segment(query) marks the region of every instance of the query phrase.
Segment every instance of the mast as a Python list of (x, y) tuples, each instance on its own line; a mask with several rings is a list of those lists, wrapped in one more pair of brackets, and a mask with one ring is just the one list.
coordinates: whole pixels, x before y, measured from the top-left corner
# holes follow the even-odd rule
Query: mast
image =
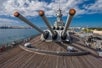
[(64, 26), (64, 24), (62, 18), (62, 11), (60, 7), (60, 0), (59, 2), (59, 6), (58, 7), (60, 8), (58, 8), (56, 13), (57, 19), (55, 22), (54, 26), (56, 27), (63, 26)]

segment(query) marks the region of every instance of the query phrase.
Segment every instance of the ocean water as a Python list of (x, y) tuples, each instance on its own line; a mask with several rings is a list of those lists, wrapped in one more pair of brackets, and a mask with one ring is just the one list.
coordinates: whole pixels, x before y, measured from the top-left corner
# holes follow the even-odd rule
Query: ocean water
[(16, 41), (22, 40), (35, 35), (39, 34), (40, 33), (33, 29), (0, 29), (0, 45), (10, 44), (11, 42)]

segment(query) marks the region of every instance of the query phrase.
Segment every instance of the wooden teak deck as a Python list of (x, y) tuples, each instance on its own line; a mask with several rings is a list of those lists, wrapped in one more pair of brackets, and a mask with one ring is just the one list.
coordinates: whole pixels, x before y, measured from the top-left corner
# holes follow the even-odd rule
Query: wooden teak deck
[[(0, 68), (102, 68), (102, 61), (100, 60), (98, 59), (100, 58), (95, 57), (90, 54), (77, 56), (63, 56), (55, 55), (43, 54), (45, 55), (32, 52), (29, 52), (22, 49), (18, 46), (17, 46), (4, 52), (0, 53)], [(67, 52), (66, 47), (69, 44), (65, 44), (61, 45), (58, 43), (52, 42), (52, 43), (50, 42), (48, 43), (40, 41), (40, 36), (38, 36), (36, 37), (30, 41), (34, 47), (38, 48), (42, 50), (55, 51), (60, 51)], [(80, 52), (81, 50), (79, 48), (75, 48)], [(80, 42), (80, 40), (77, 40), (77, 42)], [(71, 44), (73, 45), (77, 44), (75, 43)]]

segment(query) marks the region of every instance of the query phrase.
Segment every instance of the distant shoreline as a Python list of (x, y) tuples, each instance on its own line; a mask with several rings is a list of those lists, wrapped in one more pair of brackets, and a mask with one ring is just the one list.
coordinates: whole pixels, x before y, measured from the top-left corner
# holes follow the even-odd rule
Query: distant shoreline
[(0, 29), (31, 29), (31, 27), (27, 27), (15, 26), (0, 26)]
[(31, 28), (0, 28), (1, 29), (33, 29)]
[(101, 28), (99, 27), (100, 28), (96, 27), (98, 28), (92, 27), (94, 28), (89, 28), (87, 29), (95, 30), (102, 31), (102, 26)]

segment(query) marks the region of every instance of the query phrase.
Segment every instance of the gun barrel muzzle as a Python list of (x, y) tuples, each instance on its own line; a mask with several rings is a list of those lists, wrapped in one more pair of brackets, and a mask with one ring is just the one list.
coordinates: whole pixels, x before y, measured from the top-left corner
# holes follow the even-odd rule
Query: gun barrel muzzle
[(27, 24), (34, 28), (38, 31), (44, 34), (44, 33), (41, 29), (36, 26), (37, 25), (31, 24), (33, 23), (29, 21), (18, 12), (15, 12), (14, 15), (16, 17), (23, 21)]
[(70, 15), (69, 18), (67, 16), (66, 24), (62, 35), (64, 36), (66, 32), (70, 25), (72, 19), (76, 12), (75, 9), (70, 9), (69, 14)]
[(70, 15), (71, 16), (75, 15), (76, 11), (75, 9), (70, 9), (69, 13)]
[(47, 19), (43, 10), (41, 10), (40, 9), (39, 14), (42, 18), (49, 29), (51, 32), (53, 36), (55, 34), (49, 23), (48, 19)]

